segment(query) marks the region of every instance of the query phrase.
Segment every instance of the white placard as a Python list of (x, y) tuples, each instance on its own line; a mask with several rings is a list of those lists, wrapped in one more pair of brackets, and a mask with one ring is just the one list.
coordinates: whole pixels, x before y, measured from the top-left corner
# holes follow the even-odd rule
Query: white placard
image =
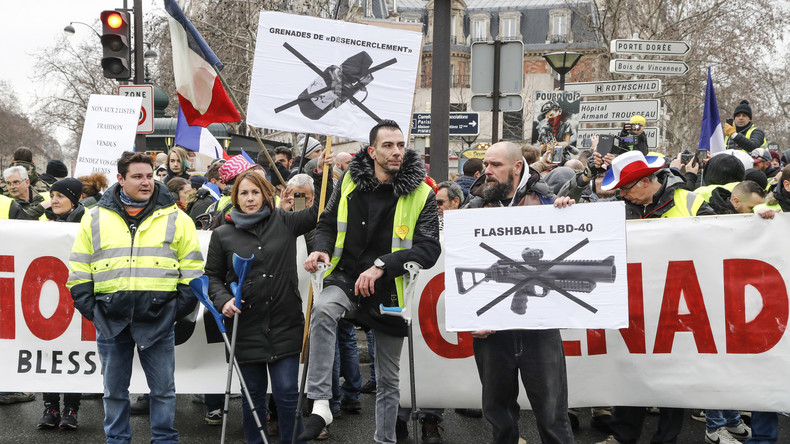
[(267, 11), (261, 11), (250, 90), (247, 121), (250, 125), (287, 131), (338, 136), (364, 142), (368, 141), (370, 129), (381, 119), (395, 120), (406, 135), (409, 131), (416, 78), (421, 50), (422, 34), (417, 32)]
[(108, 180), (108, 186), (116, 182), (117, 162), (124, 151), (133, 151), (135, 138), (142, 101), (142, 97), (133, 97), (102, 95), (91, 95), (88, 104), (77, 161), (73, 176), (78, 177), (99, 172), (104, 173)]
[(580, 205), (560, 210), (549, 205), (451, 211), (445, 213), (445, 240), (455, 247), (447, 251), (445, 265), (446, 319), (448, 331), (566, 328), (619, 328), (627, 325), (627, 294), (624, 204), (620, 201), (593, 205)]

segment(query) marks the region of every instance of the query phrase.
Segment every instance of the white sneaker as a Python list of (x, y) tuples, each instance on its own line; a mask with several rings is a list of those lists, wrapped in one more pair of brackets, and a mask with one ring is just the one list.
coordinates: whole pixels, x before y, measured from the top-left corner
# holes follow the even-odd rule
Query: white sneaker
[(740, 444), (740, 442), (733, 437), (727, 430), (724, 426), (712, 432), (706, 430), (705, 435), (705, 444)]
[(725, 427), (728, 432), (729, 432), (731, 436), (740, 441), (744, 441), (752, 437), (752, 432), (749, 426), (746, 426), (742, 420), (739, 425), (735, 427)]
[(616, 439), (613, 435), (610, 435), (608, 438), (603, 441), (601, 441), (595, 444), (622, 444), (621, 442)]

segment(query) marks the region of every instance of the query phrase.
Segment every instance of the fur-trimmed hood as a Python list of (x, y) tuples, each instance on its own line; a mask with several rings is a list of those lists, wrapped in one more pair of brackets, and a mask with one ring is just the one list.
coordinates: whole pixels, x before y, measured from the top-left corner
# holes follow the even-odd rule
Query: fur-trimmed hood
[[(404, 196), (409, 194), (418, 187), (425, 177), (426, 170), (419, 154), (413, 150), (406, 149), (400, 169), (393, 179), (393, 189), (396, 196)], [(348, 172), (356, 185), (362, 191), (370, 191), (376, 188), (380, 182), (375, 176), (374, 161), (367, 152), (367, 146), (356, 153), (350, 163)]]

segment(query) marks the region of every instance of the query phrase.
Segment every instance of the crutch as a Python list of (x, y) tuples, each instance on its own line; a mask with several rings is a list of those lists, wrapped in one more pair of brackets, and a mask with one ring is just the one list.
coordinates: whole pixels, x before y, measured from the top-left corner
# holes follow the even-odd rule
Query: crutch
[[(303, 349), (303, 366), (298, 397), (297, 408), (295, 412), (293, 432), (292, 433), (292, 442), (296, 442), (298, 426), (304, 399), (304, 395), (306, 383), (309, 361), (309, 340), (305, 342)], [(311, 293), (316, 296), (320, 294), (323, 288), (323, 280), (325, 274), (333, 265), (322, 262), (318, 262), (318, 271), (310, 273), (311, 277)], [(309, 338), (309, 325), (305, 327), (306, 338)], [(310, 316), (309, 313), (306, 315), (309, 323)]]
[[(232, 259), (232, 265), (239, 281), (230, 283), (230, 289), (235, 299), (234, 304), (237, 309), (241, 310), (242, 304), (242, 286), (248, 272), (252, 265), (252, 261), (254, 258), (254, 254), (249, 258), (243, 258), (234, 253)], [(235, 350), (239, 321), (238, 317), (234, 319), (230, 345), (229, 355), (228, 370), (224, 403), (222, 433), (221, 442), (224, 443), (224, 439), (226, 435), (226, 428), (227, 422), (225, 419), (229, 409), (229, 404), (232, 381), (232, 373), (235, 357)], [(250, 403), (251, 410), (255, 408), (251, 401)]]
[[(197, 298), (212, 315), (216, 322), (225, 344), (227, 350), (230, 351), (231, 347), (223, 321), (224, 315), (218, 312), (208, 297), (208, 276), (202, 276), (199, 278), (193, 279), (190, 283), (190, 287)], [(265, 435), (263, 427), (254, 404), (248, 390), (239, 366), (234, 357), (231, 361), (238, 375), (240, 384), (246, 397), (252, 411), (253, 416), (264, 443), (269, 444)], [(226, 401), (223, 416), (223, 424), (225, 424), (228, 406)], [(222, 442), (224, 442), (224, 431), (223, 429)]]
[(404, 293), (404, 307), (386, 307), (380, 303), (380, 314), (399, 316), (405, 320), (408, 326), (408, 344), (411, 408), (411, 413), (414, 443), (419, 444), (418, 425), (418, 420), (419, 412), (416, 406), (416, 393), (414, 364), (412, 308), (417, 279), (422, 268), (417, 262), (409, 261), (404, 264), (404, 268), (407, 272), (407, 276), (404, 277), (407, 283)]

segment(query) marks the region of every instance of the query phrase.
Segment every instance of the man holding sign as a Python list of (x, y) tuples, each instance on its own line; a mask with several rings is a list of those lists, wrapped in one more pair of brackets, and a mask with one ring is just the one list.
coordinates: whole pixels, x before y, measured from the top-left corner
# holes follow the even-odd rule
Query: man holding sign
[[(519, 439), (518, 425), (519, 409), (517, 401), (519, 371), (536, 418), (538, 430), (543, 443), (567, 444), (575, 442), (567, 414), (568, 394), (564, 351), (559, 329), (541, 330), (509, 330), (501, 331), (481, 330), (472, 332), (474, 355), (482, 385), (482, 400), (483, 414), (493, 428), (493, 443), (516, 443)], [(510, 142), (498, 142), (487, 150), (483, 161), (484, 173), (470, 189), (470, 202), (463, 208), (523, 206), (548, 204), (552, 202), (552, 193), (537, 171), (529, 168), (517, 145)], [(520, 290), (513, 295), (512, 308), (526, 307), (527, 293)], [(554, 201), (555, 207), (562, 208), (575, 203), (571, 198), (561, 197)]]

